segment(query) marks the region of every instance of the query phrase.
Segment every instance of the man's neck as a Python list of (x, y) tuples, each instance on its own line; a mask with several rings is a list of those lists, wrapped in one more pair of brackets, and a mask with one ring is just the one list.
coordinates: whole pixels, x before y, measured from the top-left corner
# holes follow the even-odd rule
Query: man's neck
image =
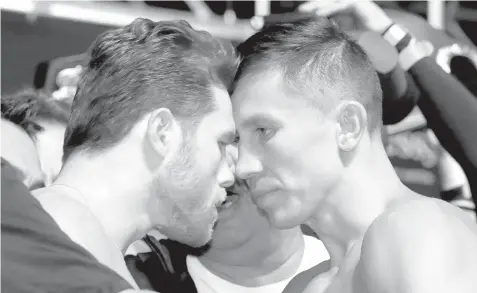
[(357, 159), (353, 166), (349, 166), (342, 180), (337, 187), (320, 202), (314, 215), (307, 223), (321, 239), (331, 256), (331, 267), (339, 266), (343, 261), (354, 244), (362, 240), (366, 231), (376, 218), (380, 216), (393, 203), (407, 197), (412, 192), (402, 184), (384, 152), (374, 152), (372, 156)]
[[(220, 249), (212, 248), (204, 255), (199, 258), (200, 262), (213, 273), (218, 276), (235, 284), (250, 287), (256, 287), (278, 282), (293, 276), (297, 271), (301, 263), (304, 251), (304, 240), (303, 235), (299, 227), (288, 230), (278, 230), (271, 233), (263, 233), (254, 237), (239, 247), (235, 247), (228, 249)], [(265, 249), (256, 249), (261, 246)]]
[[(144, 235), (152, 227), (149, 227), (148, 218), (145, 214), (146, 209), (142, 194), (145, 194), (146, 190), (133, 190), (130, 183), (134, 180), (130, 171), (124, 170), (124, 167), (117, 163), (117, 160), (108, 160), (107, 155), (102, 158), (89, 160), (72, 159), (69, 163), (64, 166), (62, 171), (58, 177), (52, 185), (52, 188), (61, 188), (63, 193), (67, 196), (72, 197), (83, 204), (94, 216), (99, 222), (107, 235), (116, 246), (124, 253), (130, 244)], [(138, 186), (135, 182), (133, 186)]]

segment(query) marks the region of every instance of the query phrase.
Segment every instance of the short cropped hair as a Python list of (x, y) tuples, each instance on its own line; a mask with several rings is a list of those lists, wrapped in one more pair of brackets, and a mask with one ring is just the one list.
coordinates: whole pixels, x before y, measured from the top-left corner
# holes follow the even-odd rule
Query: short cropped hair
[(32, 139), (35, 140), (38, 133), (44, 130), (38, 123), (39, 120), (51, 121), (66, 125), (68, 121), (70, 113), (69, 105), (60, 101), (55, 100), (50, 96), (40, 90), (27, 88), (10, 95), (3, 95), (1, 101), (1, 117), (23, 128)]
[(212, 86), (217, 86), (228, 90), (233, 80), (239, 61), (236, 51), (230, 42), (217, 39), (206, 32), (194, 30), (186, 21), (164, 21), (154, 22), (148, 19), (138, 18), (128, 26), (103, 33), (93, 43), (89, 51), (90, 60), (83, 72), (72, 106), (72, 115), (65, 134), (64, 151), (64, 161), (74, 151), (99, 151), (113, 146), (126, 136), (141, 117), (155, 109), (166, 108), (182, 123), (198, 121), (215, 108)]
[[(359, 102), (366, 108), (368, 117), (368, 128), (370, 132), (382, 124), (382, 92), (379, 79), (376, 72), (363, 49), (345, 33), (340, 30), (336, 24), (324, 17), (318, 17), (313, 19), (277, 24), (263, 29), (238, 46), (238, 50), (243, 59), (240, 65), (235, 80), (235, 84), (246, 75), (257, 76), (266, 71), (278, 71), (284, 79), (284, 89), (305, 98), (324, 112), (328, 111), (338, 104), (340, 100), (355, 100)], [(323, 95), (324, 90), (333, 93)]]

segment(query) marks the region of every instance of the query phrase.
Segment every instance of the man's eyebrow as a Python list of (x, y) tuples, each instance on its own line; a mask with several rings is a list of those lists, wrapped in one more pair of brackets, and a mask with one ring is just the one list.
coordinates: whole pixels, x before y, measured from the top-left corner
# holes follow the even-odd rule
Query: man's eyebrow
[(255, 114), (246, 118), (242, 124), (242, 125), (246, 127), (263, 124), (270, 124), (278, 125), (282, 124), (278, 122), (273, 116), (265, 114)]

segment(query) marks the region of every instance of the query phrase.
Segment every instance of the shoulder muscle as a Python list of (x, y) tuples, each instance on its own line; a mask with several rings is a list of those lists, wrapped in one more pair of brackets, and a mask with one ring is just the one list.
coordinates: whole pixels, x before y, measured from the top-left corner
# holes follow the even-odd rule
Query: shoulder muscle
[(364, 238), (361, 255), (361, 259), (357, 268), (358, 274), (363, 280), (371, 292), (477, 292), (477, 285), (473, 276), (477, 275), (477, 237), (467, 224), (447, 210), (437, 202), (428, 200), (416, 200), (398, 207), (382, 215), (370, 226)]

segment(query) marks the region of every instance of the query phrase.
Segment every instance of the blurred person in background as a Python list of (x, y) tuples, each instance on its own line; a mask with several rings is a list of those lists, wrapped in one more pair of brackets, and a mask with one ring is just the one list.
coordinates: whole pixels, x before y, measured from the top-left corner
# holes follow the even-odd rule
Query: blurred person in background
[(322, 242), (313, 236), (304, 236), (300, 227), (284, 230), (280, 230), (273, 227), (253, 203), (245, 186), (238, 181), (224, 205), (220, 208), (218, 221), (209, 250), (203, 256), (197, 257), (191, 255), (187, 257), (187, 267), (199, 293), (234, 292), (238, 293), (255, 292), (281, 292), (293, 276), (314, 266), (330, 258)]
[(62, 164), (63, 144), (64, 134), (70, 113), (69, 105), (56, 100), (40, 91), (30, 89), (26, 89), (11, 95), (4, 95), (1, 100), (2, 126), (2, 156), (21, 171), (24, 175), (24, 182), (30, 190), (49, 185), (54, 180), (60, 171)]
[[(129, 267), (139, 284), (143, 284), (142, 288), (153, 289), (159, 292), (170, 293), (174, 292), (203, 293), (226, 292), (250, 292), (281, 292), (293, 276), (314, 266), (328, 259), (329, 255), (321, 241), (311, 236), (304, 236), (300, 227), (284, 230), (274, 228), (252, 202), (245, 183), (240, 180), (236, 180), (234, 185), (227, 189), (228, 193), (226, 201), (219, 208), (219, 217), (212, 235), (212, 241), (198, 256), (178, 243), (162, 240), (158, 241), (152, 237), (146, 240), (150, 247), (146, 246), (144, 250), (136, 256), (130, 255), (126, 257)], [(237, 148), (229, 145), (228, 152), (233, 170), (237, 157)]]
[(154, 229), (169, 238), (194, 246), (202, 246), (210, 240), (213, 226), (217, 218), (217, 208), (226, 198), (225, 188), (233, 184), (234, 178), (225, 160), (225, 147), (235, 139), (235, 130), (230, 100), (227, 90), (238, 64), (238, 59), (231, 43), (218, 40), (205, 32), (194, 30), (186, 21), (170, 21), (156, 22), (146, 19), (137, 19), (130, 25), (101, 34), (91, 46), (89, 63), (84, 69), (72, 106), (71, 115), (65, 134), (63, 168), (51, 186), (34, 191), (35, 196), (64, 232), (74, 241), (82, 246), (103, 264), (116, 272), (133, 286), (137, 286), (122, 257), (129, 245)]
[(477, 220), (475, 210), (475, 206), (471, 196), (469, 184), (466, 176), (462, 168), (458, 163), (440, 144), (436, 136), (432, 130), (428, 129), (426, 132), (426, 136), (428, 137), (428, 141), (433, 149), (437, 149), (439, 153), (437, 164), (437, 170), (439, 178), (440, 191), (439, 198), (448, 202), (460, 208), (468, 214), (474, 221)]
[(442, 155), (438, 163), (438, 170), (440, 178), (440, 198), (462, 209), (475, 221), (477, 220), (475, 205), (472, 199), (472, 195), (470, 191), (468, 180), (462, 168), (458, 163), (447, 151), (443, 150)]

